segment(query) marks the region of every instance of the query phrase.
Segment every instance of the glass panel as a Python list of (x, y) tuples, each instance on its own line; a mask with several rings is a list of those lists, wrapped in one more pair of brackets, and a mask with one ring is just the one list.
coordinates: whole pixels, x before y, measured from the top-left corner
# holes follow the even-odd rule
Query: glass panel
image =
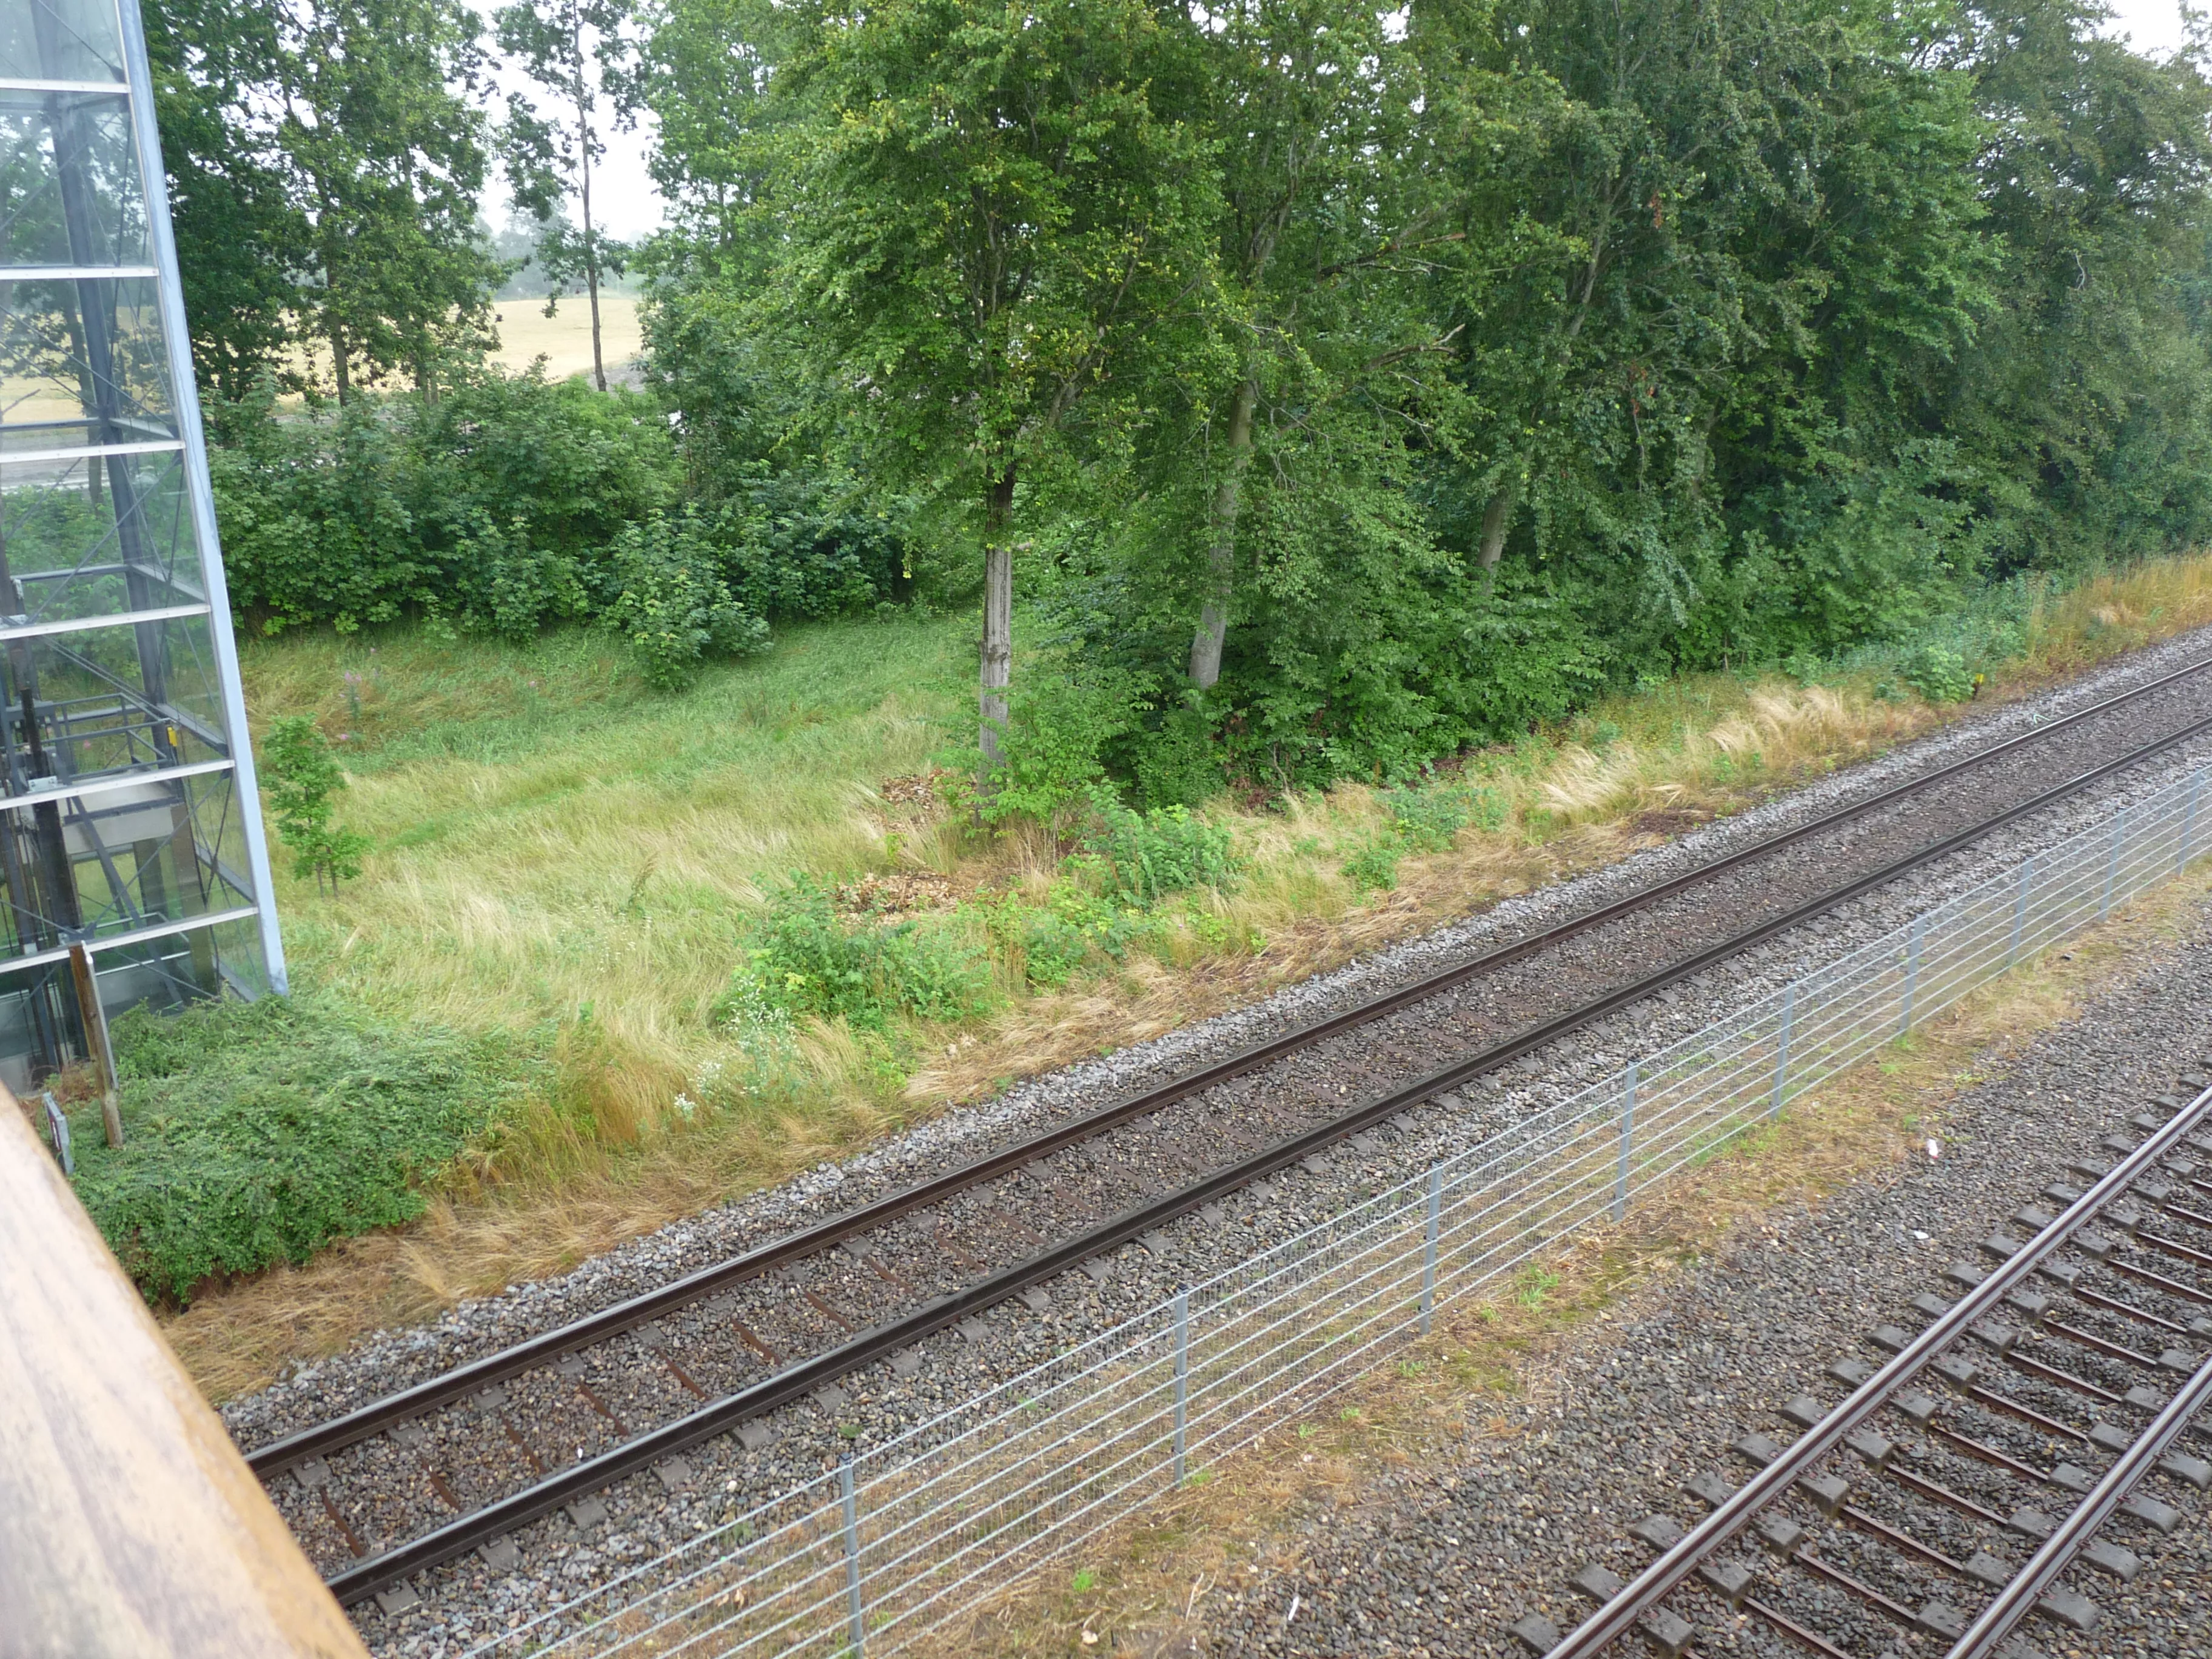
[(0, 932), (0, 955), (19, 955), (52, 950), (80, 938), (94, 942), (252, 903), (243, 867), (228, 773), (180, 779), (155, 779), (40, 803), (9, 806), (0, 800), (0, 861), (4, 861), (9, 896)]
[(37, 428), (46, 440), (36, 447), (82, 443), (125, 443), (177, 438), (155, 282), (151, 278), (91, 278), (66, 281), (9, 281), (0, 271), (0, 422)]
[(0, 11), (0, 77), (122, 82), (125, 78), (119, 19), (112, 0), (21, 0)]
[(271, 989), (257, 920), (248, 918), (222, 924), (210, 931), (191, 936), (203, 940), (212, 936), (213, 957), (225, 987), (250, 1000), (268, 994)]
[(197, 538), (190, 512), (182, 452), (149, 455), (98, 456), (9, 466), (0, 459), (0, 611), (36, 623), (203, 602)]
[(0, 266), (87, 266), (148, 264), (150, 259), (144, 204), (127, 100), (123, 95), (0, 90)]
[[(260, 849), (229, 762), (227, 710), (237, 695), (219, 671), (215, 629), (230, 623), (210, 613), (199, 523), (169, 376), (182, 342), (166, 339), (162, 295), (174, 302), (176, 274), (165, 253), (162, 276), (36, 276), (37, 271), (143, 269), (156, 258), (146, 194), (131, 100), (150, 94), (135, 34), (125, 73), (123, 21), (113, 0), (0, 0), (0, 77), (33, 84), (0, 88), (0, 629), (26, 630), (0, 640), (0, 1076), (24, 1085), (83, 1054), (83, 1036), (65, 964), (25, 965), (80, 939), (94, 949), (100, 996), (111, 1009), (270, 988), (259, 916), (211, 927), (205, 918), (252, 906)], [(204, 763), (222, 769), (187, 778), (161, 775)], [(183, 924), (161, 939), (116, 941)], [(125, 621), (178, 608), (192, 614)]]

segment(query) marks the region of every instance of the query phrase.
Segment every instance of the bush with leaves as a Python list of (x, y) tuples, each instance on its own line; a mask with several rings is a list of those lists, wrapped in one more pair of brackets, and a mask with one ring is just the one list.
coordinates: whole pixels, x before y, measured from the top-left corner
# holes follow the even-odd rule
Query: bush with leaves
[(1966, 701), (1973, 694), (1974, 680), (1960, 653), (1947, 645), (1929, 643), (1915, 651), (1904, 666), (1904, 677), (1929, 702), (1942, 703)]
[(715, 1009), (716, 1019), (726, 1018), (751, 995), (794, 1013), (842, 1019), (855, 1030), (882, 1030), (895, 1014), (944, 1023), (987, 1012), (995, 1001), (988, 961), (947, 922), (914, 920), (887, 925), (867, 920), (849, 921), (837, 915), (830, 891), (813, 878), (795, 873), (786, 888), (773, 896), (749, 930), (745, 960)]
[(672, 520), (656, 512), (644, 524), (624, 526), (613, 547), (611, 585), (617, 591), (605, 615), (608, 625), (626, 636), (637, 652), (645, 680), (659, 690), (679, 690), (694, 681), (707, 655), (738, 656), (764, 649), (769, 642), (768, 626), (735, 599), (721, 574), (716, 547), (696, 517), (688, 513)]
[(1090, 817), (1080, 835), (1082, 851), (1069, 860), (1071, 866), (1088, 874), (1106, 895), (1137, 908), (1149, 906), (1167, 894), (1197, 887), (1231, 888), (1243, 868), (1230, 828), (1195, 816), (1179, 804), (1139, 812), (1126, 805), (1103, 787), (1089, 791)]
[(372, 846), (368, 836), (334, 825), (332, 797), (347, 785), (330, 744), (311, 716), (283, 716), (272, 721), (259, 746), (263, 792), (279, 836), (293, 854), (295, 876), (315, 880), (319, 890), (325, 881), (333, 893), (340, 881), (360, 875), (361, 860)]
[(526, 1055), (500, 1042), (412, 1022), (386, 1023), (320, 994), (198, 1004), (175, 1015), (135, 1011), (117, 1021), (112, 1032), (128, 1137), (123, 1148), (109, 1149), (94, 1125), (77, 1134), (76, 1194), (147, 1296), (183, 1301), (210, 1274), (251, 1273), (279, 1261), (304, 1262), (330, 1240), (405, 1222), (422, 1213), (424, 1186), (465, 1146), (485, 1137), (522, 1097), (532, 1067)]

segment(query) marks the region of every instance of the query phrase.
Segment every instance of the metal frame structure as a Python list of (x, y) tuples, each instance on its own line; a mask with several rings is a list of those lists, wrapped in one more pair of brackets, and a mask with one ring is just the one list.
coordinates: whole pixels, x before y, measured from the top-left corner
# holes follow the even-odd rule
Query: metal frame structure
[(93, 958), (100, 1005), (107, 1010), (286, 988), (219, 545), (140, 15), (132, 0), (0, 0), (0, 1077), (22, 1087), (88, 1054), (83, 1011), (70, 987), (68, 956), (80, 944)]

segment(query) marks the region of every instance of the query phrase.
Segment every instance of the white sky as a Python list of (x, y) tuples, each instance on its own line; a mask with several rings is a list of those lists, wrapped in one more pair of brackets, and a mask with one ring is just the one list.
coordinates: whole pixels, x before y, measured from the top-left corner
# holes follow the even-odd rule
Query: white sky
[(2147, 55), (2162, 58), (2182, 46), (2185, 42), (2179, 0), (2107, 0), (2114, 15), (2107, 33), (2130, 40), (2136, 50)]
[[(623, 240), (640, 239), (661, 225), (665, 207), (645, 167), (647, 134), (641, 130), (607, 131), (604, 140), (607, 152), (593, 175), (594, 219), (606, 234)], [(496, 226), (505, 223), (511, 211), (504, 179), (495, 167), (482, 201), (485, 217)], [(513, 89), (537, 94), (538, 90), (518, 71), (503, 71), (496, 77), (500, 92), (494, 115), (504, 116), (506, 93)], [(486, 44), (492, 46), (493, 15), (504, 0), (469, 0), (484, 21)], [(573, 110), (556, 103), (544, 112), (552, 116), (572, 117)], [(572, 202), (569, 217), (577, 216)]]

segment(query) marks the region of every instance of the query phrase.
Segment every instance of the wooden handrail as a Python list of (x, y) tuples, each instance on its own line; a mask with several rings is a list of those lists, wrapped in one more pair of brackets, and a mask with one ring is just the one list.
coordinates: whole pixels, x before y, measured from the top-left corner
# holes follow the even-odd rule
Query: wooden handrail
[(0, 1653), (84, 1659), (260, 1659), (260, 1656), (367, 1659), (362, 1644), (171, 1349), (10, 1092), (0, 1085)]

